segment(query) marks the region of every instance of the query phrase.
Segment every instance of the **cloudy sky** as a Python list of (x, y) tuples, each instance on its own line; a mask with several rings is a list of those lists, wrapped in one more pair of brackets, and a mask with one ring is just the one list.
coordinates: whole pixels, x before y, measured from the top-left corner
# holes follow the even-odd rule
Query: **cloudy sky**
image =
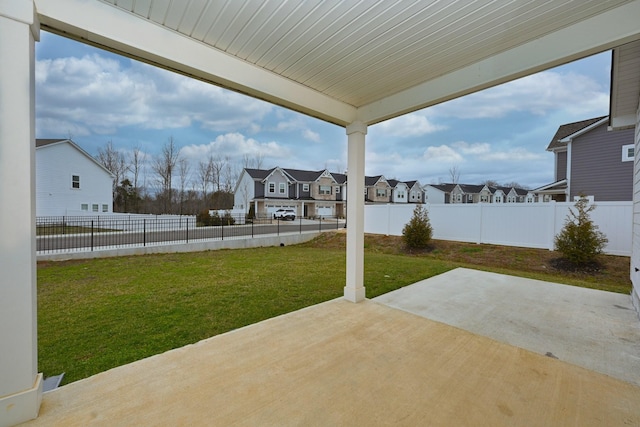
[[(345, 129), (282, 108), (44, 32), (36, 48), (36, 137), (41, 138), (71, 138), (93, 156), (111, 140), (116, 148), (126, 153), (137, 145), (151, 159), (171, 137), (195, 169), (198, 161), (210, 155), (228, 157), (241, 168), (243, 156), (263, 156), (263, 168), (278, 167), (343, 172), (347, 165)], [(553, 156), (544, 150), (559, 125), (608, 114), (611, 53), (607, 52), (369, 127), (366, 152), (366, 174), (405, 180), (419, 179), (422, 184), (450, 181), (450, 168), (455, 166), (460, 172), (460, 182), (475, 184), (491, 179), (500, 183), (515, 182), (534, 188), (553, 181)]]

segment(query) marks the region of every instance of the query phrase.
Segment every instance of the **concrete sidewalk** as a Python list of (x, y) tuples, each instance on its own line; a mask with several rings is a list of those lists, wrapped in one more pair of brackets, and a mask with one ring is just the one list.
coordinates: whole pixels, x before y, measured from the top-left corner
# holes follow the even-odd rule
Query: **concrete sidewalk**
[(632, 306), (630, 297), (626, 295), (460, 268), (380, 296), (373, 301), (406, 311), (540, 354), (555, 358), (635, 384), (640, 386), (640, 321)]

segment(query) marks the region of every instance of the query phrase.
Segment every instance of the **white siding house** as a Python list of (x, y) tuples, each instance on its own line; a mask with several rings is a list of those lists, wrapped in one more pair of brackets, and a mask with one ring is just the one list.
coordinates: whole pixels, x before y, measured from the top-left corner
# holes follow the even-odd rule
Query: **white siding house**
[(35, 156), (36, 170), (36, 216), (93, 215), (112, 213), (112, 188), (114, 176), (90, 155), (69, 139), (37, 139)]

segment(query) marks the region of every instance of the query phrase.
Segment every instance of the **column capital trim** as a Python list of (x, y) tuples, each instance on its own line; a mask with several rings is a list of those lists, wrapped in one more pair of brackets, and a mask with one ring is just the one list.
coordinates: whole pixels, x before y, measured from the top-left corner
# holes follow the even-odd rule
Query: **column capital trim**
[(360, 133), (364, 135), (368, 134), (367, 133), (367, 125), (360, 121), (356, 121), (346, 126), (346, 135), (350, 135), (354, 133)]

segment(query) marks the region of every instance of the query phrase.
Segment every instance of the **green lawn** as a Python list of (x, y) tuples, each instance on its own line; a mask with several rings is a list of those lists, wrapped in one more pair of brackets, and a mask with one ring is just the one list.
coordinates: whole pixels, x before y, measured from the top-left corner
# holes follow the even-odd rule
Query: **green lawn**
[[(343, 295), (345, 271), (345, 248), (321, 242), (296, 246), (170, 254), (43, 263), (38, 264), (38, 308), (39, 370), (48, 376), (65, 372), (65, 383), (78, 380), (105, 370), (269, 318)], [(436, 259), (441, 253), (437, 251), (427, 257), (389, 253), (368, 242), (365, 252), (365, 287), (369, 298), (467, 264), (449, 259)]]

